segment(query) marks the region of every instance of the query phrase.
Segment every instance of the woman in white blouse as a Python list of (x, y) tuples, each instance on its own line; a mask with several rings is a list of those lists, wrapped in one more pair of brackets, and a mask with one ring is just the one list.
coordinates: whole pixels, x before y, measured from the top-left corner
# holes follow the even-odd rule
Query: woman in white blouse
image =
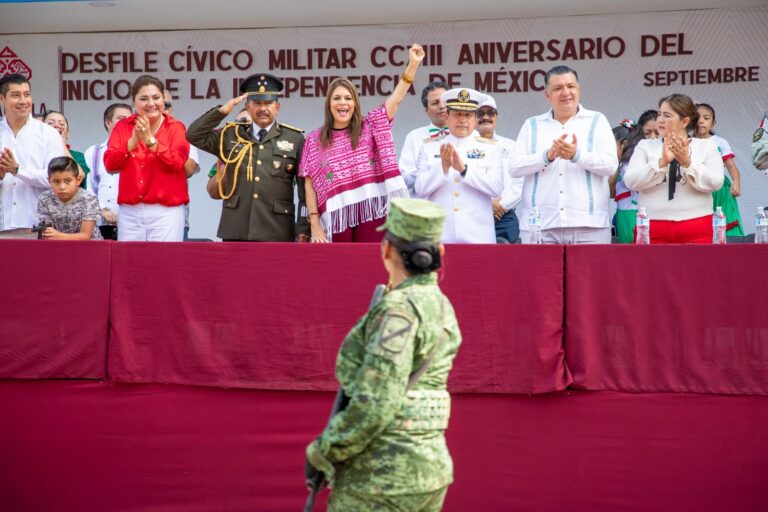
[(673, 94), (660, 100), (657, 127), (661, 139), (646, 139), (639, 142), (628, 165), (624, 180), (627, 188), (638, 191), (638, 207), (645, 207), (650, 220), (650, 243), (712, 243), (712, 215), (713, 211), (712, 192), (721, 188), (724, 178), (724, 166), (716, 145), (708, 139), (691, 139), (690, 135), (697, 125), (697, 115), (694, 103), (687, 95)]

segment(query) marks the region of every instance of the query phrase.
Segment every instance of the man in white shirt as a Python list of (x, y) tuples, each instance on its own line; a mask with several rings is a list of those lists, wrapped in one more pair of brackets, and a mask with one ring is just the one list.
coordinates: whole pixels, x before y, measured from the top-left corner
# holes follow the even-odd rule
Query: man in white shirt
[(500, 196), (503, 190), (503, 163), (501, 147), (495, 141), (473, 135), (476, 124), (476, 111), (480, 103), (485, 99), (483, 94), (470, 89), (457, 88), (444, 92), (442, 98), (448, 109), (447, 125), (450, 133), (422, 145), (416, 165), (417, 171), (414, 185), (416, 196), (430, 200), (442, 206), (447, 212), (442, 243), (496, 243), (492, 205), (492, 198)]
[(610, 198), (608, 180), (618, 167), (616, 145), (610, 125), (603, 114), (585, 109), (579, 102), (580, 90), (577, 73), (567, 66), (556, 66), (547, 72), (545, 80), (545, 95), (552, 107), (548, 112), (528, 119), (521, 128), (517, 140), (520, 151), (509, 156), (512, 176), (524, 178), (523, 195), (518, 217), (524, 219), (521, 225), (523, 243), (528, 243), (528, 217), (533, 207), (537, 207), (541, 216), (542, 243), (576, 244), (587, 243), (610, 244)]
[(430, 82), (422, 91), (421, 100), (427, 115), (431, 121), (429, 125), (414, 129), (407, 135), (402, 148), (398, 164), (410, 193), (414, 196), (414, 184), (416, 176), (416, 162), (422, 145), (431, 138), (436, 138), (449, 133), (446, 126), (447, 110), (440, 97), (450, 87), (443, 81)]
[(6, 76), (0, 79), (0, 105), (5, 113), (0, 126), (0, 230), (7, 230), (33, 227), (38, 222), (37, 213), (37, 205), (40, 194), (49, 188), (47, 169), (49, 163), (53, 158), (67, 155), (61, 135), (52, 127), (32, 118), (32, 99), (30, 82), (23, 76), (16, 74)]
[(117, 202), (120, 173), (109, 173), (104, 166), (103, 158), (106, 150), (109, 138), (113, 128), (119, 121), (132, 115), (132, 109), (130, 105), (123, 103), (115, 103), (108, 106), (104, 113), (103, 120), (108, 136), (102, 143), (91, 146), (84, 151), (84, 159), (91, 170), (90, 178), (87, 182), (87, 189), (97, 196), (101, 211), (101, 218), (97, 224), (101, 230), (105, 239), (117, 239), (115, 231), (119, 212), (119, 207)]
[[(509, 172), (503, 172), (504, 189), (501, 195), (492, 200), (495, 223), (496, 238), (498, 243), (519, 243), (520, 238), (519, 222), (514, 208), (521, 201), (523, 178), (513, 178)], [(503, 158), (508, 158), (510, 154), (518, 151), (515, 141), (497, 134), (496, 129), (498, 118), (498, 109), (494, 98), (486, 94), (485, 99), (480, 105), (477, 111), (477, 130), (481, 137), (495, 141), (501, 147)]]

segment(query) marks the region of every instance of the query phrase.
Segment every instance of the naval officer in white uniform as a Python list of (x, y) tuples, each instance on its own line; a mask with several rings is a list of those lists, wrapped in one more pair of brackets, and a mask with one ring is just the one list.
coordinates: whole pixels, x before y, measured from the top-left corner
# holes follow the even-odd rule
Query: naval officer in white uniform
[(423, 142), (417, 161), (415, 187), (416, 196), (434, 201), (447, 211), (442, 243), (487, 243), (492, 244), (496, 242), (492, 200), (503, 192), (503, 173), (506, 159), (502, 159), (502, 149), (496, 142), (473, 134), (476, 124), (476, 112), (480, 103), (485, 99), (484, 95), (471, 89), (457, 88), (444, 92), (442, 98), (448, 110), (447, 124), (450, 134)]

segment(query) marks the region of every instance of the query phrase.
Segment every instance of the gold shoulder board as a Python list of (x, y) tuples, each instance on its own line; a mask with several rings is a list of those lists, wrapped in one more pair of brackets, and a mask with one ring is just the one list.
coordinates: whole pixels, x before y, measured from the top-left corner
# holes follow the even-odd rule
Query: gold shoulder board
[(292, 126), (287, 124), (281, 123), (279, 123), (280, 126), (303, 134), (304, 130), (300, 128)]

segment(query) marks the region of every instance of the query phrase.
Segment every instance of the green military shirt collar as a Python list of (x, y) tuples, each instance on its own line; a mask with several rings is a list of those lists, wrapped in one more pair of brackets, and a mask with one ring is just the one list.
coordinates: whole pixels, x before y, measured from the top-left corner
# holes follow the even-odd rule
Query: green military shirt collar
[(427, 274), (419, 274), (411, 276), (406, 279), (397, 286), (395, 290), (409, 287), (410, 286), (416, 285), (437, 284), (438, 276), (436, 272), (431, 272)]

